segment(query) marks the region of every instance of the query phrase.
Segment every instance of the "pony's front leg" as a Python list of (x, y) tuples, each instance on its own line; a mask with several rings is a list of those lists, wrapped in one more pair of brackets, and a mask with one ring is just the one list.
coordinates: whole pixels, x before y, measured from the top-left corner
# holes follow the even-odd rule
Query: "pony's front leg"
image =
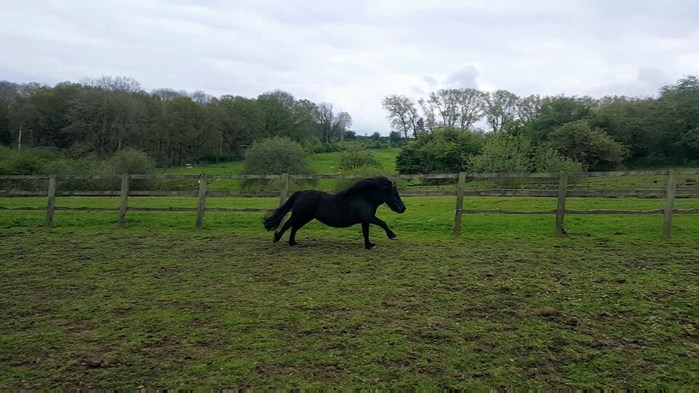
[(370, 242), (369, 239), (369, 223), (367, 222), (362, 222), (362, 232), (364, 237), (365, 243), (365, 247), (366, 249), (370, 249), (374, 247), (375, 245), (376, 244)]
[(385, 231), (388, 238), (392, 239), (396, 238), (396, 234), (391, 230), (385, 222), (377, 217), (373, 216), (371, 223), (380, 226)]

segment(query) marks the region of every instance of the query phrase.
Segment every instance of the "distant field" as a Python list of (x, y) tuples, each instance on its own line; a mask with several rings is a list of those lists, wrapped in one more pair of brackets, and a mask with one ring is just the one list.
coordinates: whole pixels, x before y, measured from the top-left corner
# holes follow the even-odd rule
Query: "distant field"
[[(586, 178), (573, 181), (569, 184), (570, 189), (584, 190), (589, 189), (603, 190), (640, 189), (665, 189), (667, 176), (630, 176), (628, 177), (600, 177)], [(530, 179), (528, 180), (467, 180), (466, 189), (512, 188), (541, 189), (557, 189), (557, 179)], [(215, 165), (197, 166), (190, 168), (179, 167), (166, 169), (161, 173), (172, 174), (193, 174), (222, 175), (241, 174), (243, 170), (243, 161)], [(324, 174), (335, 175), (340, 173), (338, 169), (341, 153), (329, 153), (309, 154), (308, 159), (309, 165), (316, 174)], [(395, 160), (400, 148), (373, 150), (372, 154), (378, 159), (382, 166), (381, 173), (386, 175), (397, 174)], [(214, 191), (236, 191), (241, 189), (242, 182), (233, 180), (215, 180), (208, 187)], [(297, 187), (302, 188), (314, 188), (332, 191), (342, 187), (346, 183), (335, 180), (321, 180), (312, 185), (304, 184)], [(684, 175), (679, 178), (678, 188), (699, 188), (699, 173), (692, 175)], [(178, 181), (169, 183), (179, 188), (196, 189), (196, 181)], [(411, 188), (425, 186), (421, 181), (401, 181), (400, 186), (404, 188)], [(430, 189), (440, 188), (447, 190), (455, 190), (454, 182), (435, 187), (431, 184)], [(697, 168), (686, 168), (687, 171), (697, 171)]]
[[(161, 173), (174, 174), (208, 174), (212, 175), (235, 174), (242, 174), (244, 165), (243, 161), (237, 161), (226, 163), (202, 166), (195, 166), (191, 168), (179, 167), (166, 169)], [(335, 174), (339, 173), (340, 152), (326, 153), (309, 154), (307, 158), (311, 169), (317, 174)], [(379, 160), (385, 173), (396, 173), (395, 164), (395, 159), (400, 149), (396, 148), (391, 149), (371, 150), (372, 154)]]

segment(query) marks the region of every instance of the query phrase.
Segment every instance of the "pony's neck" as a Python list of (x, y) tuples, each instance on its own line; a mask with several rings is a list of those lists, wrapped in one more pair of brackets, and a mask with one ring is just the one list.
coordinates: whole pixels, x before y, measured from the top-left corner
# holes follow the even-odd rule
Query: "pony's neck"
[(368, 202), (374, 207), (376, 208), (385, 202), (385, 198), (379, 190), (374, 189), (363, 192), (356, 191), (351, 193), (342, 193), (335, 196), (341, 199), (362, 198)]
[(371, 205), (375, 207), (376, 208), (385, 202), (385, 199), (383, 195), (377, 190), (372, 190), (373, 191), (368, 193), (364, 195), (363, 195), (366, 200), (371, 203)]

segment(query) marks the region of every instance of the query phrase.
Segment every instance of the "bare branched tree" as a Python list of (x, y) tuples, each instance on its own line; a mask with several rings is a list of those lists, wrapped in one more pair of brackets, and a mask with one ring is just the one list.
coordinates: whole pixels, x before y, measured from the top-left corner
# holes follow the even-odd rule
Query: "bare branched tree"
[(383, 108), (388, 112), (387, 118), (389, 119), (394, 130), (401, 132), (406, 139), (411, 134), (416, 137), (417, 133), (417, 129), (418, 113), (413, 100), (405, 96), (393, 95), (391, 96), (385, 97), (382, 103)]

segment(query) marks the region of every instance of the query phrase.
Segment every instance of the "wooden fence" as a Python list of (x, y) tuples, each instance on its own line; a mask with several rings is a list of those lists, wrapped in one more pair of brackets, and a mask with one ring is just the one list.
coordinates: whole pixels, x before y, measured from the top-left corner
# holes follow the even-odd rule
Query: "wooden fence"
[[(555, 214), (555, 236), (564, 235), (564, 219), (566, 214), (613, 214), (630, 215), (663, 214), (663, 236), (670, 237), (673, 214), (699, 214), (699, 209), (674, 209), (675, 197), (699, 197), (699, 188), (678, 189), (678, 175), (698, 175), (699, 171), (686, 171), (666, 170), (661, 171), (595, 172), (571, 173), (473, 173), (388, 175), (392, 179), (415, 180), (456, 180), (456, 191), (435, 190), (401, 191), (401, 195), (406, 197), (423, 196), (456, 196), (454, 219), (454, 233), (458, 235), (461, 231), (463, 214)], [(284, 175), (154, 175), (84, 176), (64, 175), (38, 176), (6, 175), (0, 176), (0, 180), (48, 180), (48, 194), (33, 191), (13, 190), (0, 190), (0, 196), (48, 196), (46, 208), (21, 207), (17, 208), (5, 208), (1, 210), (46, 210), (46, 226), (52, 227), (55, 210), (119, 211), (119, 227), (124, 225), (128, 211), (196, 211), (196, 227), (200, 229), (204, 227), (204, 219), (206, 211), (231, 212), (258, 212), (271, 210), (263, 208), (220, 208), (206, 207), (206, 197), (236, 196), (279, 197), (279, 205), (283, 204), (289, 195), (291, 180), (348, 179), (358, 179), (364, 176), (310, 175)], [(486, 196), (509, 197), (520, 196), (557, 198), (557, 208), (549, 210), (527, 211), (463, 209), (463, 196)], [(566, 210), (566, 197), (642, 197), (665, 198), (665, 208), (650, 210)], [(623, 176), (667, 176), (666, 187), (662, 189), (618, 190), (570, 190), (568, 186), (569, 180), (592, 177), (619, 177)], [(466, 189), (467, 179), (558, 179), (558, 188), (541, 190), (527, 189)], [(208, 191), (209, 179), (260, 180), (279, 180), (281, 184), (279, 192)], [(186, 196), (198, 198), (197, 208), (172, 207), (164, 208), (140, 207), (128, 207), (128, 196)], [(81, 180), (102, 179), (121, 179), (120, 191), (58, 191), (57, 179), (77, 179)], [(198, 191), (140, 191), (130, 190), (130, 181), (135, 180), (198, 180)], [(121, 201), (119, 209), (98, 207), (56, 207), (56, 196), (119, 196)]]

